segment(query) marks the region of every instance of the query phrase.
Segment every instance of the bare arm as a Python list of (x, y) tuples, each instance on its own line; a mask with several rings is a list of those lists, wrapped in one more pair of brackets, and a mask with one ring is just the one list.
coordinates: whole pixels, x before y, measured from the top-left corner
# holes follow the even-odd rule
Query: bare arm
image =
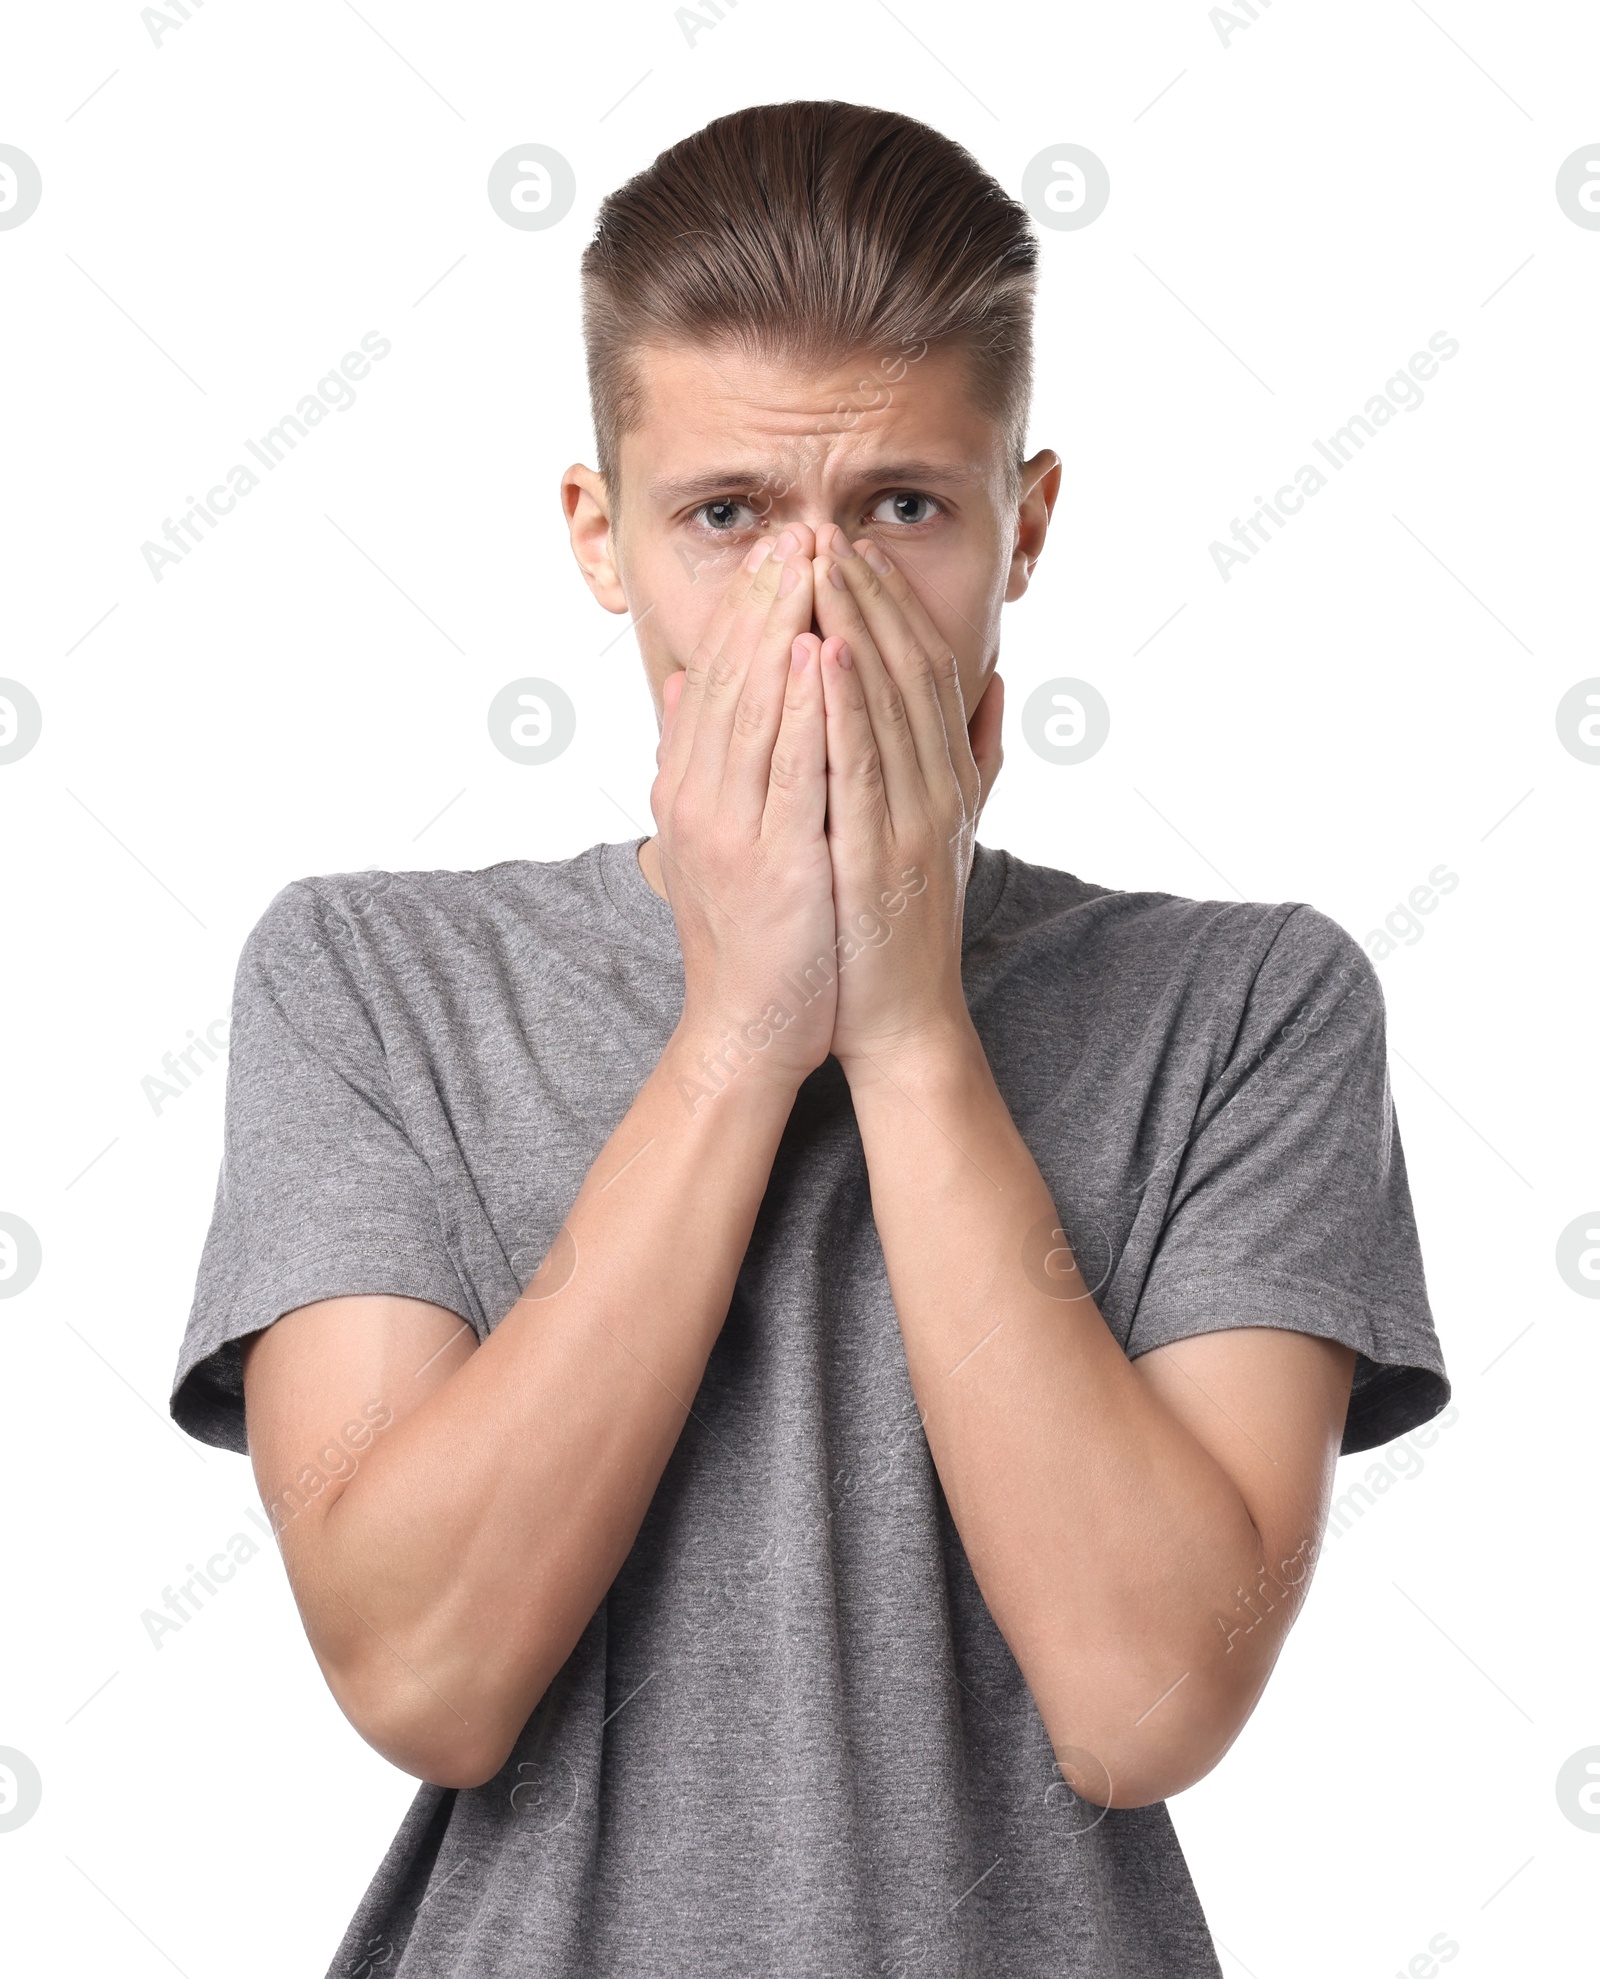
[[(873, 1207), (928, 1443), (978, 1584), (1029, 1685), (1067, 1780), (1081, 1796), (1105, 1805), (1146, 1805), (1195, 1782), (1225, 1753), (1257, 1702), (1307, 1585), (1323, 1528), (1355, 1356), (1337, 1343), (1273, 1328), (1235, 1329), (1178, 1342), (1128, 1362), (1064, 1247), (1051, 1242), (1057, 1206), (997, 1087), (964, 999), (961, 976), (962, 901), (976, 816), (999, 763), (999, 684), (992, 682), (968, 725), (956, 666), (906, 578), (881, 547), (830, 532), (818, 563), (843, 573), (843, 586), (819, 579), (830, 782), (829, 831), (841, 925), (871, 925), (878, 902), (894, 917), (842, 974), (833, 1048), (849, 1080), (870, 1174)], [(847, 642), (854, 665), (833, 659)]]
[[(679, 1039), (659, 1064), (588, 1177), (544, 1271), (568, 1281), (542, 1298), (538, 1279), (480, 1347), (459, 1317), (418, 1301), (352, 1296), (298, 1309), (252, 1340), (245, 1367), (250, 1449), (311, 1644), (337, 1701), (360, 1732), (396, 1766), (443, 1785), (477, 1785), (494, 1774), (621, 1567), (686, 1419), (729, 1301), (792, 1095), (762, 1076), (737, 1080), (719, 1102), (690, 1116), (672, 1081), (694, 1068), (691, 1040)], [(295, 1479), (328, 1435), (376, 1401), (391, 1418), (351, 1474), (304, 1498)]]
[[(757, 1023), (781, 975), (832, 949), (834, 930), (824, 823), (822, 698), (812, 618), (810, 538), (785, 592), (778, 557), (729, 587), (695, 665), (674, 679), (654, 796), (661, 856), (686, 962), (685, 1014), (668, 1048), (592, 1169), (536, 1280), (480, 1347), (457, 1317), (415, 1300), (352, 1297), (300, 1308), (253, 1338), (245, 1366), (250, 1447), (264, 1499), (295, 1508), (280, 1532), (284, 1557), (311, 1643), (337, 1701), (367, 1740), (403, 1769), (443, 1785), (480, 1785), (503, 1766), (529, 1714), (580, 1636), (627, 1554), (688, 1413), (727, 1307), (798, 1083), (826, 1056), (833, 1018), (831, 993), (780, 1026)], [(285, 1499), (321, 1442), (374, 1401), (373, 1421), (392, 1418), (352, 1468), (314, 1495)], [(750, 1047), (729, 1053), (730, 1030)]]
[(901, 1054), (858, 1067), (851, 1085), (871, 1173), (873, 1204), (928, 1443), (980, 1589), (1027, 1680), (1069, 1783), (1086, 1799), (1119, 1807), (1149, 1804), (1192, 1785), (1222, 1759), (1256, 1705), (1307, 1590), (1322, 1537), (1354, 1363), (1353, 1351), (1328, 1339), (1257, 1326), (1179, 1340), (1129, 1363), (1061, 1243), (1045, 1269), (1054, 1206), (973, 1036), (925, 1056)]

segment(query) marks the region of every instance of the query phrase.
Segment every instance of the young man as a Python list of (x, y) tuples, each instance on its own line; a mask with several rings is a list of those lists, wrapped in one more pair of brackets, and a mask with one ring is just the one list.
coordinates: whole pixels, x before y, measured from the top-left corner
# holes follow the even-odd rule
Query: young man
[(1315, 909), (1118, 892), (974, 844), (974, 825), (1000, 764), (999, 617), (1039, 558), (1062, 467), (1048, 450), (1024, 459), (1034, 247), (1027, 216), (958, 146), (904, 117), (833, 102), (747, 109), (677, 145), (605, 203), (583, 269), (599, 464), (562, 481), (575, 555), (597, 599), (633, 619), (662, 724), (652, 839), (482, 871), (320, 876), (284, 888), (245, 944), (234, 1004), (225, 1162), (172, 1406), (198, 1436), (250, 1451), (318, 1663), (352, 1724), (422, 1786), (329, 1975), (695, 1979), (1218, 1974), (1216, 1958), (1163, 1802), (1217, 1764), (1257, 1702), (1312, 1575), (1336, 1459), (1412, 1429), (1447, 1401), (1386, 1077), (1381, 992), (1362, 949)]

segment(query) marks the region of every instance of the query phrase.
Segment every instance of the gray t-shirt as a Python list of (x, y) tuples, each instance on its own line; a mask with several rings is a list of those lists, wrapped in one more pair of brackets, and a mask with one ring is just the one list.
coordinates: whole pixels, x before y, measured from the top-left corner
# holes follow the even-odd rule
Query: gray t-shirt
[[(919, 1425), (846, 1082), (831, 1058), (799, 1091), (726, 1321), (630, 1556), (498, 1776), (472, 1791), (422, 1784), (329, 1969), (329, 1979), (977, 1979), (1201, 1979), (1221, 1971), (1165, 1805), (1102, 1812), (1066, 1787), (1022, 1674), (979, 1594)], [(303, 879), (279, 892), (246, 942), (235, 985), (222, 1174), (170, 1403), (177, 1422), (208, 1443), (246, 1450), (239, 1342), (294, 1307), (342, 1294), (402, 1293), (454, 1310), (484, 1338), (513, 1305), (563, 1223), (584, 1176), (658, 1058), (681, 1009), (684, 978), (673, 921), (624, 842), (559, 862)], [(980, 847), (966, 905), (964, 984), (996, 1081), (1045, 1178), (1106, 1323), (1129, 1355), (1208, 1330), (1262, 1324), (1336, 1338), (1359, 1353), (1343, 1450), (1369, 1449), (1431, 1418), (1448, 1401), (1387, 1082), (1382, 992), (1360, 945), (1311, 906), (1222, 903), (1108, 889)]]

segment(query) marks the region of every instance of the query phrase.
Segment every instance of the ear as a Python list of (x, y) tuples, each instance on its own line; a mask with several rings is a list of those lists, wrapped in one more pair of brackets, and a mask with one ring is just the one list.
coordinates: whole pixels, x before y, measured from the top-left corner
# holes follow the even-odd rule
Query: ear
[(572, 550), (592, 594), (606, 610), (625, 615), (629, 610), (617, 566), (609, 493), (603, 476), (577, 462), (565, 471), (560, 486), (563, 510), (566, 515)]
[(1044, 449), (1024, 463), (1021, 474), (1021, 490), (1018, 498), (1016, 535), (1005, 595), (1007, 603), (1020, 598), (1025, 592), (1042, 550), (1050, 519), (1059, 492), (1062, 470), (1060, 458), (1052, 450)]

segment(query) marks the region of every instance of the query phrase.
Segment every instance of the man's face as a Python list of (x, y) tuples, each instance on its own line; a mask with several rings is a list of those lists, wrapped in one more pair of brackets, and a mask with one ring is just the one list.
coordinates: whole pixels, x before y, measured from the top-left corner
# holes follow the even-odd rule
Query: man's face
[(1024, 465), (1019, 493), (1007, 490), (1004, 430), (971, 406), (965, 353), (923, 347), (840, 360), (819, 371), (715, 349), (675, 346), (641, 351), (642, 417), (620, 443), (620, 497), (587, 467), (569, 468), (562, 487), (575, 553), (599, 602), (632, 618), (660, 717), (664, 679), (685, 666), (728, 581), (755, 542), (796, 522), (808, 524), (826, 545), (825, 524), (881, 541), (904, 569), (929, 617), (956, 654), (969, 717), (996, 663), (1001, 603), (1021, 595), (1039, 553), (1060, 478), (1060, 461), (1047, 450)]

